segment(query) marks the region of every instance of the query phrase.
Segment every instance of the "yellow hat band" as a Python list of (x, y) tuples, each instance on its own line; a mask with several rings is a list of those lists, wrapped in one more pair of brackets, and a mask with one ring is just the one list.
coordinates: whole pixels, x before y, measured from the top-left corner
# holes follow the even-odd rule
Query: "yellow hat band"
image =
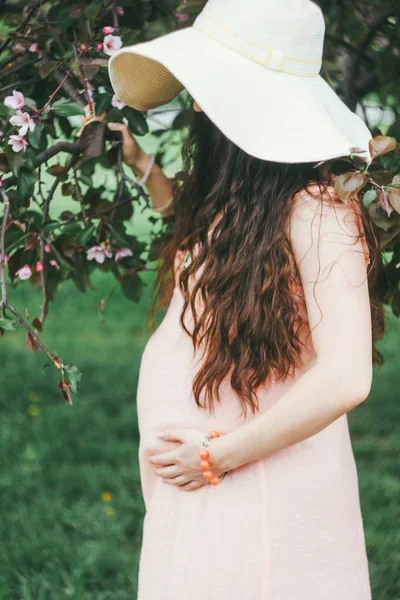
[(271, 70), (307, 77), (313, 77), (318, 76), (321, 66), (321, 60), (316, 61), (305, 60), (285, 55), (280, 51), (275, 48), (268, 48), (250, 41), (246, 39), (242, 36), (201, 13), (200, 13), (196, 19), (192, 26), (194, 28), (223, 45)]

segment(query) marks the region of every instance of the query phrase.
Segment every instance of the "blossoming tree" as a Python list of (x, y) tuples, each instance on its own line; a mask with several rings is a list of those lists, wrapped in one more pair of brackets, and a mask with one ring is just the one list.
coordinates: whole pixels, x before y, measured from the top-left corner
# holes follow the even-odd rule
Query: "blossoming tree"
[[(110, 272), (128, 299), (135, 302), (140, 299), (142, 287), (140, 274), (157, 255), (161, 234), (156, 234), (150, 247), (140, 242), (126, 227), (133, 214), (133, 203), (148, 203), (145, 190), (123, 170), (120, 139), (105, 126), (111, 121), (127, 122), (133, 133), (140, 137), (148, 132), (147, 116), (123, 104), (113, 93), (108, 76), (107, 61), (122, 45), (130, 45), (190, 24), (204, 4), (204, 0), (130, 0), (31, 0), (27, 2), (0, 0), (0, 134), (2, 145), (0, 156), (0, 195), (3, 205), (0, 241), (0, 335), (6, 337), (20, 325), (26, 330), (26, 343), (32, 352), (43, 351), (61, 374), (59, 386), (66, 401), (71, 403), (71, 391), (76, 391), (80, 377), (77, 367), (66, 363), (42, 344), (40, 338), (49, 308), (62, 281), (70, 278), (83, 293), (90, 284), (90, 277), (96, 268)], [(361, 193), (375, 223), (386, 255), (386, 278), (382, 293), (395, 312), (400, 314), (400, 180), (397, 174), (399, 157), (391, 131), (377, 129), (370, 149), (375, 161), (371, 165), (349, 158), (348, 171), (337, 176), (337, 190), (345, 203), (354, 193)], [(366, 35), (357, 38), (354, 48), (349, 41), (348, 18), (341, 30), (328, 3), (321, 2), (328, 22), (327, 59), (324, 65), (325, 78), (334, 86), (343, 86), (342, 65), (343, 51), (347, 51), (353, 76), (341, 92), (353, 109), (365, 99), (371, 91), (383, 93), (380, 80), (381, 56), (390, 47), (398, 50), (400, 43), (394, 27), (397, 16), (389, 1), (384, 0), (379, 7), (371, 5), (365, 24)], [(39, 312), (32, 319), (19, 311), (10, 300), (7, 275), (12, 282), (42, 287), (43, 300)], [(51, 207), (56, 193), (76, 200), (76, 210), (55, 215)], [(97, 184), (94, 175), (97, 165), (113, 173), (117, 188)], [(367, 61), (374, 77), (362, 93), (355, 84)], [(170, 131), (154, 131), (161, 143), (157, 159), (162, 165)], [(180, 114), (174, 122), (173, 130), (185, 126)], [(393, 103), (389, 92), (381, 102), (387, 106)], [(353, 23), (359, 22), (361, 16), (354, 11)], [(164, 219), (164, 232), (171, 220)], [(73, 121), (81, 116), (80, 127)]]

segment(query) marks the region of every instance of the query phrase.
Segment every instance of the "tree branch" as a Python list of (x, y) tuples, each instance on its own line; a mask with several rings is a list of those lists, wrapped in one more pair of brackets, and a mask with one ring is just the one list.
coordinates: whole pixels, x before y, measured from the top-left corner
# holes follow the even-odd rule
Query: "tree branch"
[(17, 319), (21, 325), (25, 328), (34, 340), (36, 344), (48, 357), (56, 367), (60, 369), (63, 367), (63, 363), (61, 359), (52, 354), (44, 345), (40, 340), (34, 329), (32, 329), (29, 325), (14, 306), (7, 303), (6, 306), (10, 311)]
[(0, 271), (1, 293), (2, 294), (0, 306), (3, 310), (7, 302), (7, 292), (5, 276), (5, 233), (7, 226), (10, 204), (8, 196), (5, 191), (2, 185), (0, 187), (0, 194), (2, 197), (4, 204), (4, 211), (1, 229), (1, 233), (0, 250), (1, 254), (0, 261)]
[(73, 155), (80, 155), (80, 145), (79, 141), (75, 142), (71, 142), (63, 141), (64, 142), (59, 142), (37, 155), (36, 162), (36, 167), (47, 161), (54, 156), (60, 152), (65, 152), (69, 153)]

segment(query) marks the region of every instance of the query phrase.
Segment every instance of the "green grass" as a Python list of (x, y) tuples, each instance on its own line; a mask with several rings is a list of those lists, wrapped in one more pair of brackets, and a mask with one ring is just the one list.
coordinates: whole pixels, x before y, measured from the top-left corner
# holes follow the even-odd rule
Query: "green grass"
[[(57, 388), (55, 369), (43, 374), (44, 355), (30, 353), (25, 347), (23, 331), (3, 337), (0, 346), (0, 363), (2, 367), (0, 445), (1, 466), (0, 473), (0, 598), (7, 600), (124, 600), (136, 598), (137, 573), (144, 505), (141, 495), (137, 458), (138, 438), (135, 397), (140, 356), (147, 338), (143, 323), (147, 307), (147, 293), (139, 305), (130, 303), (117, 291), (107, 303), (103, 325), (97, 317), (97, 303), (113, 284), (106, 275), (98, 274), (95, 279), (96, 289), (83, 296), (69, 283), (64, 284), (51, 310), (43, 338), (50, 349), (57, 350), (64, 360), (77, 364), (83, 373), (81, 389), (72, 406), (64, 404)], [(399, 469), (400, 435), (397, 430), (400, 419), (398, 351), (400, 336), (400, 321), (393, 320), (383, 346), (387, 362), (376, 374), (371, 397), (350, 415), (353, 442), (358, 466), (362, 507), (367, 540), (374, 600), (400, 600), (400, 490)], [(20, 311), (27, 305), (33, 318), (40, 303), (39, 291), (24, 283), (11, 292)], [(102, 492), (111, 492), (112, 502), (104, 502)], [(40, 413), (32, 417), (30, 406), (37, 406)]]

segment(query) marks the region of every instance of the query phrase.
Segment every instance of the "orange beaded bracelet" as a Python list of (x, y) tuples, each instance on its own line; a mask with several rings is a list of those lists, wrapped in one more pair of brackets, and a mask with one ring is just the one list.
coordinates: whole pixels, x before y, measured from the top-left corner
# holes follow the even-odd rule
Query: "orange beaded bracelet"
[[(203, 477), (208, 480), (211, 484), (215, 485), (219, 484), (222, 480), (226, 473), (222, 477), (214, 476), (210, 468), (209, 457), (209, 450), (202, 450), (199, 452), (200, 458), (200, 466), (203, 471)], [(209, 440), (219, 437), (225, 433), (214, 430), (212, 430), (209, 436), (205, 436), (202, 443), (207, 448)], [(206, 444), (204, 441), (208, 440)]]

